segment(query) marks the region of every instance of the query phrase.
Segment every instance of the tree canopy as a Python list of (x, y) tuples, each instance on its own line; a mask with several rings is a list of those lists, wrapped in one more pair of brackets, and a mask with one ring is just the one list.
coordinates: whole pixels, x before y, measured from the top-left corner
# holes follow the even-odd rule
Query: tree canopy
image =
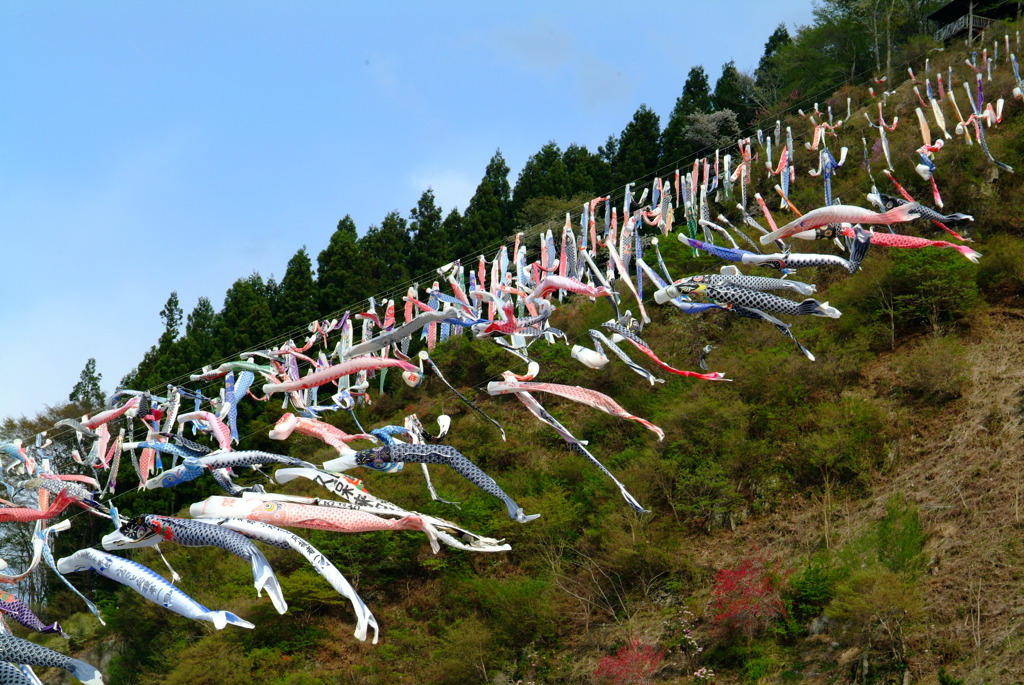
[(100, 387), (102, 375), (96, 371), (96, 358), (89, 358), (80, 374), (79, 380), (74, 386), (69, 395), (69, 401), (89, 409), (97, 409), (103, 407), (105, 398)]

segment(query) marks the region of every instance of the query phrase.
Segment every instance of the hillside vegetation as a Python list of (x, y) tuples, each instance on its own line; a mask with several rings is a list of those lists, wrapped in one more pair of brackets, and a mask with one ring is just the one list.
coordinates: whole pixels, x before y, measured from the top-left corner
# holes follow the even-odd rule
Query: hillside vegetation
[[(1024, 204), (1021, 177), (998, 169), (958, 135), (936, 156), (936, 176), (947, 210), (973, 214), (966, 228), (982, 258), (977, 266), (951, 249), (901, 250), (873, 247), (855, 276), (825, 268), (797, 273), (843, 314), (839, 320), (801, 317), (793, 332), (818, 358), (811, 363), (769, 325), (721, 312), (692, 315), (647, 303), (653, 320), (641, 334), (660, 357), (677, 368), (695, 369), (701, 349), (712, 343), (708, 364), (732, 380), (717, 384), (670, 376), (653, 388), (617, 361), (596, 372), (569, 358), (569, 346), (537, 344), (530, 349), (545, 381), (597, 389), (666, 431), (662, 443), (641, 427), (551, 396), (537, 398), (580, 438), (652, 513), (639, 515), (627, 507), (611, 483), (510, 397), (488, 397), (483, 387), (523, 363), (492, 344), (460, 335), (430, 354), (451, 382), (505, 428), (508, 441), (430, 375), (420, 388), (407, 388), (392, 372), (357, 415), (364, 427), (397, 424), (414, 412), (427, 424), (443, 412), (453, 417), (448, 442), (481, 466), (537, 520), (524, 525), (509, 520), (500, 504), (446, 468), (430, 472), (438, 493), (459, 507), (431, 501), (416, 468), (397, 474), (359, 472), (373, 494), (511, 543), (511, 553), (474, 555), (445, 548), (433, 555), (420, 532), (340, 534), (299, 530), (342, 569), (383, 626), (379, 645), (356, 641), (351, 607), (292, 553), (264, 547), (291, 607), (283, 616), (253, 593), (249, 565), (216, 549), (167, 546), (162, 551), (182, 577), (180, 588), (208, 606), (229, 610), (257, 624), (255, 630), (218, 630), (168, 612), (130, 590), (84, 573), (70, 579), (104, 611), (105, 628), (84, 612), (62, 621), (71, 638), (32, 638), (95, 663), (114, 685), (393, 683), (785, 682), (1018, 682), (1024, 679), (1024, 550), (1021, 506), (1024, 405)], [(483, 245), (523, 225), (539, 226), (621, 180), (649, 179), (659, 160), (627, 177), (585, 181), (560, 195), (512, 193), (498, 153), (465, 217), (443, 218), (427, 194), (408, 222), (396, 213), (362, 237), (343, 219), (313, 278), (311, 259), (301, 249), (279, 286), (256, 275), (235, 283), (220, 313), (202, 301), (184, 325), (175, 295), (162, 312), (168, 331), (125, 382), (141, 388), (181, 382), (181, 374), (284, 333), (372, 293), (403, 294), (410, 274), (423, 273), (454, 255), (425, 252), (399, 275), (340, 292), (355, 275), (331, 270), (367, 248), (386, 261), (390, 231), (422, 242), (458, 220), (503, 231), (483, 238)], [(802, 88), (840, 87), (817, 104), (839, 118), (852, 111), (828, 147), (850, 146), (849, 160), (833, 177), (834, 196), (864, 207), (872, 181), (860, 150), (866, 137), (871, 170), (881, 192), (892, 193), (877, 140), (877, 108), (858, 67)], [(914, 172), (920, 140), (912, 86), (897, 76), (893, 67), (884, 114), (901, 122), (889, 136), (894, 177), (922, 202), (932, 191)], [(994, 159), (1024, 171), (1024, 105), (1010, 95), (1015, 80), (1002, 50), (985, 90), (988, 100), (1005, 97), (1005, 119), (986, 134)], [(811, 104), (782, 98), (759, 110), (767, 133), (777, 112), (797, 140), (797, 176), (789, 197), (803, 212), (822, 205), (821, 179), (807, 176), (819, 153), (805, 150), (812, 124), (786, 106)], [(266, 438), (282, 408), (272, 401), (242, 404), (243, 445), (321, 462), (336, 455), (321, 443), (296, 435), (284, 444)], [(202, 480), (172, 490), (121, 494), (116, 503), (127, 513), (187, 514), (188, 504), (216, 491)], [(892, 63), (943, 74), (953, 64), (962, 108), (966, 53), (957, 43), (939, 53), (923, 37), (901, 47)], [(613, 313), (607, 302), (575, 298), (560, 306), (550, 322), (578, 342)], [(722, 260), (694, 253), (670, 236), (659, 244), (673, 276), (717, 272)], [(41, 615), (65, 615), (83, 605), (52, 578), (37, 581)], [(102, 523), (77, 514), (71, 531), (57, 541), (56, 557), (97, 542)], [(780, 225), (789, 220), (759, 162), (752, 187), (768, 201)], [(83, 409), (73, 405), (3, 429), (26, 434)], [(296, 481), (267, 489), (296, 495), (325, 496), (312, 486)], [(921, 220), (895, 229), (937, 239), (949, 238)], [(735, 219), (738, 189), (713, 207)], [(985, 44), (1016, 34), (1019, 23), (991, 30)], [(153, 551), (130, 555), (156, 571), (164, 567)], [(362, 273), (368, 279), (397, 273), (383, 261)], [(352, 418), (339, 411), (326, 419), (354, 433)], [(511, 203), (491, 220), (487, 197)], [(602, 151), (607, 168), (623, 174), (614, 152)], [(637, 118), (614, 144), (627, 150)], [(825, 241), (793, 247), (827, 253)], [(475, 254), (471, 245), (455, 246), (454, 257)], [(258, 474), (239, 482), (267, 482)]]

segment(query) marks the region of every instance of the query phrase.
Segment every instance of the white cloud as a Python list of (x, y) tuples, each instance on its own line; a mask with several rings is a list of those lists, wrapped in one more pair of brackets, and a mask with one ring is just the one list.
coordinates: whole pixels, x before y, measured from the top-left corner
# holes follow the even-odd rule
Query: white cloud
[(517, 62), (522, 66), (539, 73), (542, 78), (554, 85), (561, 77), (568, 76), (578, 103), (586, 110), (599, 109), (603, 104), (624, 98), (628, 100), (633, 90), (631, 83), (621, 69), (602, 57), (595, 51), (581, 46), (576, 36), (544, 18), (534, 17), (527, 25), (504, 24), (487, 34), (470, 35), (470, 41), (486, 45), (500, 54)]

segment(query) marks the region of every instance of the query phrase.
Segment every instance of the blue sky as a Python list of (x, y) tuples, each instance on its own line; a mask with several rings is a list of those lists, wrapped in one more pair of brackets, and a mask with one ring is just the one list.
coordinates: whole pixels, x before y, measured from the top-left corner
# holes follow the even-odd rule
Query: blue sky
[(549, 140), (596, 149), (611, 134), (618, 134), (643, 102), (666, 121), (690, 67), (703, 63), (712, 83), (730, 58), (743, 70), (753, 70), (774, 27), (784, 21), (791, 31), (811, 21), (811, 0), (648, 3), (627, 12), (623, 3), (599, 2), (214, 2), (11, 2), (0, 3), (0, 225), (5, 263), (0, 273), (0, 416), (28, 415), (65, 399), (89, 357), (95, 357), (107, 393), (140, 359), (162, 330), (158, 314), (171, 290), (177, 290), (186, 315), (203, 295), (219, 307), (230, 283), (253, 272), (282, 277), (288, 259), (304, 244), (315, 261), (340, 218), (351, 213), (361, 233), (396, 208), (405, 216), (429, 185), (443, 209), (464, 209), (495, 149), (501, 148), (515, 179), (525, 160)]

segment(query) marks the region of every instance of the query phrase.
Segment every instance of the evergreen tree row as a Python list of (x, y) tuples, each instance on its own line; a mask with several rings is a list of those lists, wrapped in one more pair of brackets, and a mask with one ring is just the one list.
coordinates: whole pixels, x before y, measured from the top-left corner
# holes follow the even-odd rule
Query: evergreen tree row
[(309, 321), (337, 315), (346, 308), (364, 306), (366, 298), (392, 288), (391, 296), (402, 296), (407, 284), (418, 279), (429, 286), (436, 267), (462, 257), (470, 267), (482, 251), (492, 256), (499, 241), (520, 230), (548, 222), (555, 226), (566, 211), (578, 212), (586, 201), (598, 195), (621, 195), (624, 184), (683, 167), (696, 156), (729, 147), (759, 121), (772, 122), (780, 113), (853, 80), (884, 73), (921, 43), (921, 33), (929, 28), (923, 16), (938, 3), (933, 0), (895, 0), (885, 11), (856, 0), (823, 0), (816, 5), (814, 24), (801, 27), (793, 37), (782, 23), (769, 36), (757, 68), (750, 74), (739, 71), (733, 61), (726, 62), (713, 88), (702, 64), (691, 68), (664, 128), (657, 113), (642, 103), (618, 136), (612, 135), (594, 152), (574, 142), (564, 150), (551, 140), (526, 161), (513, 187), (509, 181), (509, 169), (499, 149), (491, 159), (463, 214), (454, 208), (445, 213), (428, 187), (406, 218), (394, 210), (360, 236), (350, 215), (341, 219), (315, 264), (304, 246), (290, 259), (281, 282), (254, 274), (236, 281), (227, 292), (220, 313), (203, 297), (186, 319), (173, 292), (160, 313), (165, 330), (136, 369), (121, 381), (126, 387), (159, 387), (202, 365), (259, 345), (286, 333), (301, 337)]

